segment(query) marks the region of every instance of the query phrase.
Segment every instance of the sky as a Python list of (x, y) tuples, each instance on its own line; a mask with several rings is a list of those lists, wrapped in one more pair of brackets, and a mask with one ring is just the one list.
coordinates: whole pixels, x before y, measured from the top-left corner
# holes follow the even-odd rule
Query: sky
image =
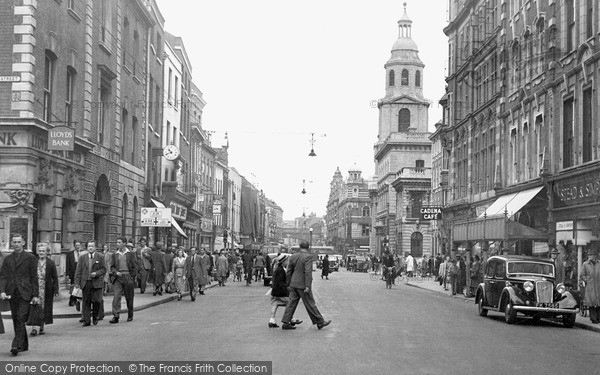
[[(398, 21), (404, 13), (403, 1), (374, 0), (370, 1), (310, 0), (299, 2), (279, 0), (156, 0), (165, 20), (165, 31), (182, 38), (191, 61), (193, 81), (203, 93), (206, 104), (203, 116), (203, 129), (212, 132), (212, 147), (224, 145), (226, 132), (229, 140), (229, 164), (261, 190), (284, 210), (284, 219), (291, 219), (314, 212), (319, 216), (325, 216), (332, 178), (338, 166), (345, 179), (350, 169), (358, 168), (367, 180), (374, 176), (374, 145), (377, 139), (378, 123), (377, 101), (385, 95), (385, 63), (390, 57), (391, 48), (398, 36)], [(429, 131), (443, 116), (438, 102), (444, 92), (447, 55), (447, 38), (443, 32), (446, 23), (446, 0), (412, 0), (407, 2), (407, 13), (413, 22), (412, 37), (419, 47), (419, 55), (425, 66), (423, 77), (424, 96), (432, 102), (429, 111)], [(308, 157), (313, 137), (315, 157)], [(301, 194), (303, 187), (308, 193)]]

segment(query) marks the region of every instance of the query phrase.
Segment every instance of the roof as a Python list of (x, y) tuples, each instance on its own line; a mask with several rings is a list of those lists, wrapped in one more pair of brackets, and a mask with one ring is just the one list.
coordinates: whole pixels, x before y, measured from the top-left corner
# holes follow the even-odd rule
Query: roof
[(541, 263), (554, 264), (554, 262), (550, 259), (530, 256), (518, 255), (496, 255), (489, 258), (488, 257), (488, 262), (493, 259), (500, 259), (506, 261), (531, 261)]

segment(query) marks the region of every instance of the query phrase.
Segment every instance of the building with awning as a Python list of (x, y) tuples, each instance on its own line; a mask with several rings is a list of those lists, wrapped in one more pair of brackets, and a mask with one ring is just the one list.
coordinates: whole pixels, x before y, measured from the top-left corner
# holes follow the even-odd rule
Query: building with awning
[[(545, 195), (540, 192), (545, 191), (543, 186), (538, 186), (517, 191), (500, 196), (477, 217), (472, 219), (468, 218), (455, 221), (452, 227), (452, 243), (477, 242), (484, 242), (483, 246), (486, 247), (488, 241), (502, 241), (505, 249), (509, 243), (514, 243), (518, 241), (531, 241), (548, 242), (548, 235), (546, 228), (547, 223), (541, 220), (537, 210), (547, 207)], [(531, 202), (537, 197), (540, 202)]]

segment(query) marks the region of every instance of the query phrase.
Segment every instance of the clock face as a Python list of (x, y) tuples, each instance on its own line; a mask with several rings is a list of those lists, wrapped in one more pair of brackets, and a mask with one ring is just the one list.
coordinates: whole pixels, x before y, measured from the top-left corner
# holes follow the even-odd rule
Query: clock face
[(179, 151), (176, 145), (167, 145), (163, 150), (163, 154), (166, 159), (171, 161), (177, 159), (179, 156)]

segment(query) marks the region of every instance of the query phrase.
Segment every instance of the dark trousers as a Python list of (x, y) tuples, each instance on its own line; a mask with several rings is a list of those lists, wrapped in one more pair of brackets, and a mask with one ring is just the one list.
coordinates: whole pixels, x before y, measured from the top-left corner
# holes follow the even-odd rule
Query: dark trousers
[(133, 317), (134, 305), (134, 286), (135, 288), (134, 280), (132, 276), (127, 274), (116, 278), (114, 282), (114, 295), (112, 303), (112, 312), (114, 317), (119, 318), (121, 307), (121, 300), (123, 295), (125, 296), (128, 313), (128, 317)]
[(591, 322), (600, 323), (600, 307), (590, 307), (588, 308), (590, 316), (590, 320)]
[(140, 273), (138, 276), (140, 291), (140, 293), (144, 293), (146, 289), (146, 286), (150, 270), (148, 270), (142, 267), (140, 267)]
[(289, 324), (291, 321), (295, 312), (297, 306), (300, 299), (302, 299), (307, 312), (313, 324), (322, 323), (324, 320), (315, 303), (315, 301), (311, 292), (306, 293), (303, 289), (289, 288), (289, 296), (290, 300), (287, 305), (281, 322)]
[(191, 276), (187, 278), (187, 282), (188, 282), (190, 296), (191, 298), (195, 298), (198, 291), (199, 286), (198, 279), (192, 276)]
[(82, 295), (83, 299), (82, 304), (82, 311), (83, 319), (85, 323), (90, 323), (92, 317), (98, 319), (100, 312), (100, 306), (102, 302), (102, 288), (94, 288), (92, 281), (86, 281), (86, 282), (82, 290)]
[(26, 329), (26, 325), (29, 315), (29, 301), (22, 299), (18, 289), (15, 289), (11, 297), (10, 301), (11, 313), (15, 335), (15, 336), (12, 342), (12, 348), (24, 349), (28, 349), (28, 338)]

